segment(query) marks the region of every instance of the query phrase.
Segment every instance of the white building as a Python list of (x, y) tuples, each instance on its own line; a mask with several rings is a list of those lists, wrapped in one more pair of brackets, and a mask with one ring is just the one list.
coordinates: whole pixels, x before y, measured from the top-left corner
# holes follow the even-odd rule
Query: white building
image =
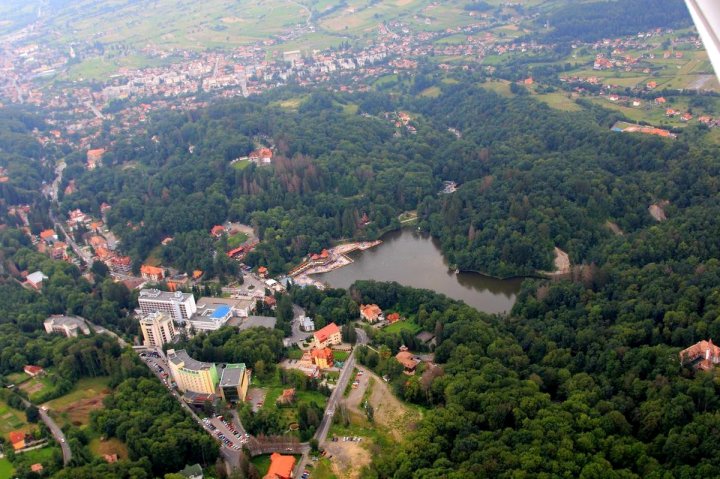
[(77, 337), (79, 333), (86, 335), (90, 334), (90, 330), (84, 319), (79, 317), (72, 317), (60, 315), (53, 315), (44, 321), (44, 325), (45, 329), (48, 334), (56, 333), (65, 335), (67, 337)]
[(138, 298), (140, 309), (143, 315), (158, 311), (165, 312), (175, 321), (180, 324), (183, 323), (196, 313), (197, 309), (193, 295), (189, 293), (175, 292), (164, 292), (157, 289), (142, 289)]
[(140, 319), (140, 328), (142, 331), (144, 339), (144, 345), (150, 347), (160, 347), (165, 344), (174, 342), (178, 334), (177, 330), (172, 319), (167, 313), (156, 311), (149, 314)]
[(307, 332), (314, 331), (315, 329), (314, 321), (310, 318), (306, 316), (301, 316), (299, 319), (300, 327), (302, 330)]

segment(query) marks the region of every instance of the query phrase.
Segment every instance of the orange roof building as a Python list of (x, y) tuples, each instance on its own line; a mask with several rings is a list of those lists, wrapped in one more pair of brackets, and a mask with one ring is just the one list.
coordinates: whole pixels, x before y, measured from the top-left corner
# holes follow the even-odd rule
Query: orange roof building
[(43, 471), (43, 467), (41, 463), (34, 463), (36, 464), (32, 464), (30, 468), (32, 472), (36, 472), (37, 473)]
[(30, 376), (33, 377), (43, 374), (45, 372), (43, 368), (39, 366), (31, 365), (26, 365), (24, 368), (24, 372)]
[(264, 277), (268, 272), (267, 268), (263, 266), (260, 266), (258, 269), (258, 273), (259, 275)]
[(273, 453), (271, 456), (271, 464), (267, 474), (264, 477), (264, 479), (291, 479), (296, 460), (293, 456), (285, 456), (278, 453)]
[(403, 365), (404, 369), (404, 373), (410, 375), (414, 374), (417, 366), (420, 362), (419, 360), (415, 358), (413, 354), (409, 352), (405, 346), (402, 346), (399, 353), (395, 357), (397, 361)]
[(211, 230), (211, 235), (215, 237), (219, 237), (225, 232), (225, 228), (224, 227), (220, 225), (215, 225)]
[(398, 313), (391, 313), (387, 315), (386, 318), (389, 324), (392, 324), (400, 320), (400, 314)]
[(142, 278), (146, 280), (158, 282), (163, 280), (164, 276), (164, 272), (162, 268), (160, 268), (148, 265), (141, 265), (141, 274)]
[(369, 323), (373, 323), (383, 319), (383, 314), (382, 310), (378, 305), (374, 304), (370, 304), (366, 305), (360, 305), (360, 314), (361, 318), (369, 322)]
[(13, 431), (9, 433), (8, 438), (13, 447), (15, 451), (25, 448), (25, 433), (21, 431)]
[(317, 331), (313, 334), (314, 340), (314, 345), (316, 349), (323, 349), (329, 346), (342, 343), (340, 329), (335, 323), (331, 323)]
[(711, 339), (708, 341), (703, 340), (684, 350), (679, 353), (680, 362), (684, 365), (689, 364), (698, 369), (703, 370), (712, 370), (720, 361), (720, 347), (714, 345)]
[(41, 239), (49, 242), (50, 241), (59, 239), (58, 238), (56, 232), (52, 229), (46, 229), (40, 233), (40, 237)]
[(334, 358), (333, 353), (331, 349), (327, 347), (320, 349), (314, 349), (311, 351), (312, 363), (319, 367), (321, 369), (328, 369), (334, 366)]

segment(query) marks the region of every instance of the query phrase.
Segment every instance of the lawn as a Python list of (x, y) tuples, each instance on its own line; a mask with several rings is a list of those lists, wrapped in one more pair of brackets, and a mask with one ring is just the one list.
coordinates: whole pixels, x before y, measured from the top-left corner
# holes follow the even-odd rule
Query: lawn
[(13, 384), (17, 385), (21, 384), (26, 381), (30, 378), (30, 376), (23, 372), (16, 372), (18, 373), (13, 373), (6, 376), (7, 381)]
[(420, 95), (422, 97), (432, 98), (436, 98), (440, 96), (441, 95), (441, 91), (439, 87), (435, 86), (426, 89), (421, 92)]
[(110, 393), (109, 382), (109, 377), (99, 377), (95, 378), (84, 378), (78, 381), (70, 392), (43, 405), (49, 408), (54, 417), (59, 418), (62, 422), (80, 426), (88, 424), (91, 411), (102, 408), (102, 400)]
[(303, 351), (297, 348), (293, 348), (288, 351), (288, 358), (294, 360), (299, 360), (301, 359), (303, 355)]
[(14, 469), (10, 461), (6, 458), (2, 458), (4, 459), (0, 459), (0, 479), (9, 479), (13, 477)]
[(31, 402), (36, 402), (39, 397), (54, 388), (47, 375), (31, 378), (20, 385), (19, 388), (27, 393)]
[(332, 467), (329, 459), (323, 458), (316, 462), (313, 469), (311, 478), (316, 479), (337, 479), (337, 477), (332, 471)]
[(17, 456), (22, 458), (23, 462), (30, 464), (40, 463), (44, 465), (48, 465), (53, 461), (53, 457), (54, 451), (59, 450), (55, 445), (51, 447), (46, 447), (39, 449), (29, 451), (23, 453)]
[(567, 97), (567, 95), (563, 93), (558, 92), (556, 93), (551, 93), (538, 95), (538, 100), (543, 101), (551, 107), (557, 109), (565, 111), (579, 111), (583, 109), (572, 99)]
[(241, 161), (237, 161), (233, 163), (232, 162), (232, 167), (236, 170), (240, 171), (245, 169), (246, 168), (250, 165), (250, 161), (248, 160), (245, 160)]
[(403, 321), (398, 321), (395, 323), (384, 328), (383, 327), (383, 332), (390, 333), (399, 333), (403, 331), (409, 331), (414, 334), (418, 333), (422, 329), (416, 324), (410, 320), (405, 320)]
[(350, 353), (346, 351), (336, 350), (333, 351), (333, 356), (336, 361), (338, 361), (345, 362), (349, 356)]
[(264, 477), (267, 473), (271, 464), (270, 455), (262, 455), (253, 457), (250, 461), (258, 470), (260, 477)]
[(128, 455), (127, 447), (123, 442), (116, 438), (111, 438), (107, 440), (103, 441), (96, 437), (91, 440), (89, 444), (90, 451), (95, 455), (99, 457), (108, 454), (108, 455), (117, 454), (120, 459), (127, 459)]
[[(244, 233), (240, 232), (228, 237), (227, 242), (228, 247), (232, 249), (236, 248), (244, 243), (248, 240), (248, 235)], [(239, 163), (250, 163), (248, 162), (236, 162)]]

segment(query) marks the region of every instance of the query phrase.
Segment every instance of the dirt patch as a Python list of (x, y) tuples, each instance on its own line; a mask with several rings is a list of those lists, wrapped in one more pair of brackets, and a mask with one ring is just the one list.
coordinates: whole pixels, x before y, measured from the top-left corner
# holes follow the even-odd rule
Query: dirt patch
[(99, 396), (92, 398), (81, 400), (74, 403), (63, 410), (59, 411), (62, 414), (67, 414), (67, 418), (73, 425), (78, 426), (89, 423), (90, 414), (93, 410), (97, 410), (103, 408), (103, 400), (109, 393), (103, 391)]
[(663, 199), (663, 201), (653, 204), (649, 206), (648, 210), (650, 214), (655, 220), (659, 222), (666, 221), (667, 217), (664, 208), (669, 205), (669, 201)]
[(328, 454), (332, 456), (331, 462), (334, 472), (338, 478), (347, 479), (355, 479), (359, 478), (360, 470), (365, 466), (370, 464), (372, 458), (370, 452), (361, 446), (362, 442), (344, 441), (338, 441), (336, 442), (328, 442), (325, 448)]
[(622, 236), (625, 234), (624, 233), (620, 227), (615, 223), (608, 220), (604, 225), (616, 235), (618, 236)]
[(386, 428), (390, 431), (394, 439), (400, 442), (404, 440), (406, 431), (413, 429), (415, 424), (421, 419), (419, 414), (406, 406), (393, 395), (387, 383), (376, 377), (369, 400), (374, 409), (374, 419), (377, 424)]
[(40, 382), (35, 380), (31, 380), (26, 382), (19, 386), (22, 390), (26, 392), (30, 395), (41, 391), (45, 386)]
[(250, 403), (252, 411), (256, 412), (261, 409), (264, 404), (265, 399), (267, 394), (267, 390), (259, 388), (250, 388), (247, 393), (246, 398), (246, 402)]

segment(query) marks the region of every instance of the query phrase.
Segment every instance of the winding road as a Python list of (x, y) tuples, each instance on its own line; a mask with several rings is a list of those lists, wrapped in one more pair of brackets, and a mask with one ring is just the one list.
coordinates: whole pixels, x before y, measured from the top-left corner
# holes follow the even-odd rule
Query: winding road
[[(60, 446), (62, 451), (64, 465), (68, 465), (72, 458), (72, 452), (61, 429), (43, 408), (38, 408), (40, 417), (48, 428), (55, 439)], [(21, 397), (22, 401), (26, 408), (33, 405), (31, 402)]]

